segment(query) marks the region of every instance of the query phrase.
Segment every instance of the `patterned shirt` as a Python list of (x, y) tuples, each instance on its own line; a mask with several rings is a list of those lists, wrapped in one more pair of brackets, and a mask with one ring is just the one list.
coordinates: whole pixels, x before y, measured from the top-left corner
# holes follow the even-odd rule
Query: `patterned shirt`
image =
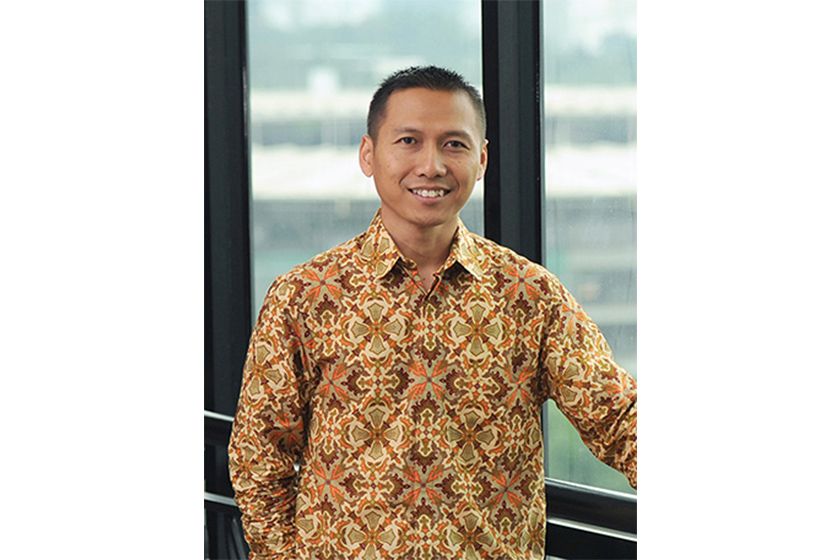
[(636, 487), (636, 382), (615, 363), (603, 335), (554, 275), (510, 250), (468, 231), (460, 221), (447, 259), (435, 275), (431, 290), (424, 289), (415, 263), (401, 255), (377, 213), (366, 232), (277, 278), (268, 292), (250, 341), (229, 451), (231, 476), (252, 558), (544, 558), (545, 507), (541, 405), (551, 397), (599, 459), (624, 473)]

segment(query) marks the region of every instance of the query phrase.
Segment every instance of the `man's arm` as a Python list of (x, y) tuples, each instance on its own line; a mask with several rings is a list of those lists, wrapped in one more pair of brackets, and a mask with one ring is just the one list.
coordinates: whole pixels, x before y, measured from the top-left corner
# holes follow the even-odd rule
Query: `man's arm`
[(294, 465), (300, 458), (304, 436), (304, 408), (301, 387), (303, 375), (302, 353), (295, 320), (290, 315), (294, 307), (288, 304), (292, 293), (291, 286), (276, 281), (269, 291), (251, 338), (244, 369), (242, 385), (229, 448), (230, 475), (251, 552), (250, 560), (293, 557), (295, 531), (294, 522), (297, 480)]
[(610, 348), (597, 326), (568, 292), (558, 283), (558, 297), (550, 304), (542, 351), (542, 373), (550, 396), (578, 431), (584, 443), (599, 460), (624, 473), (632, 487), (636, 488), (636, 382), (625, 370), (614, 362)]

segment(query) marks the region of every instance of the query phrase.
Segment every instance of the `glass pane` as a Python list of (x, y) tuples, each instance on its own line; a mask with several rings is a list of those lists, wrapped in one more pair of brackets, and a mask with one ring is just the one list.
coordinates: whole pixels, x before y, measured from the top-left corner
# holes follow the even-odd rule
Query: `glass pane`
[[(613, 350), (617, 361), (635, 376), (636, 364), (636, 187), (635, 164), (636, 130), (636, 53), (635, 0), (545, 0), (544, 7), (546, 223), (546, 267), (556, 274), (600, 327)], [(546, 472), (552, 478), (634, 493), (623, 475), (597, 461), (556, 406), (549, 403)]]
[[(433, 64), (455, 70), (480, 89), (481, 76), (480, 0), (427, 0), (423, 2), (386, 0), (254, 0), (248, 3), (252, 212), (254, 318), (272, 280), (292, 267), (365, 231), (379, 204), (372, 180), (365, 177), (358, 166), (358, 144), (365, 131), (368, 102), (379, 83), (390, 73), (406, 66)], [(461, 215), (468, 229), (483, 234), (482, 184), (478, 185)], [(408, 33), (405, 22), (412, 22)]]

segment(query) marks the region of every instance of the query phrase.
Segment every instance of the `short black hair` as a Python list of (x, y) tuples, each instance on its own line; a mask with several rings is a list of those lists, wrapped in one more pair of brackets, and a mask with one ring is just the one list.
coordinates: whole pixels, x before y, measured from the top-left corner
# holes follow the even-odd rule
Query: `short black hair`
[(486, 114), (484, 104), (477, 89), (466, 81), (460, 74), (450, 70), (434, 66), (428, 66), (420, 67), (414, 66), (393, 73), (384, 80), (374, 94), (370, 104), (367, 119), (367, 133), (370, 137), (375, 139), (380, 125), (384, 117), (387, 101), (391, 94), (397, 91), (413, 88), (424, 88), (432, 90), (453, 92), (460, 91), (467, 93), (479, 118), (480, 132), (483, 139), (486, 134)]

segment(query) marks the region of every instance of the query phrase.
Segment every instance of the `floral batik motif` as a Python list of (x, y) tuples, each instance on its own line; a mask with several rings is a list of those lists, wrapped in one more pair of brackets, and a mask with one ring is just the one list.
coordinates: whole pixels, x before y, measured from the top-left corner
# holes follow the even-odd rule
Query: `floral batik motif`
[(366, 232), (277, 278), (269, 290), (250, 341), (229, 451), (231, 476), (253, 558), (362, 558), (367, 559), (544, 558), (545, 515), (541, 407), (549, 397), (554, 400), (598, 459), (623, 472), (634, 487), (636, 483), (636, 382), (615, 362), (603, 335), (554, 275), (517, 254), (469, 231), (460, 222), (450, 252), (428, 291), (422, 286), (416, 264), (402, 256), (377, 214)]

